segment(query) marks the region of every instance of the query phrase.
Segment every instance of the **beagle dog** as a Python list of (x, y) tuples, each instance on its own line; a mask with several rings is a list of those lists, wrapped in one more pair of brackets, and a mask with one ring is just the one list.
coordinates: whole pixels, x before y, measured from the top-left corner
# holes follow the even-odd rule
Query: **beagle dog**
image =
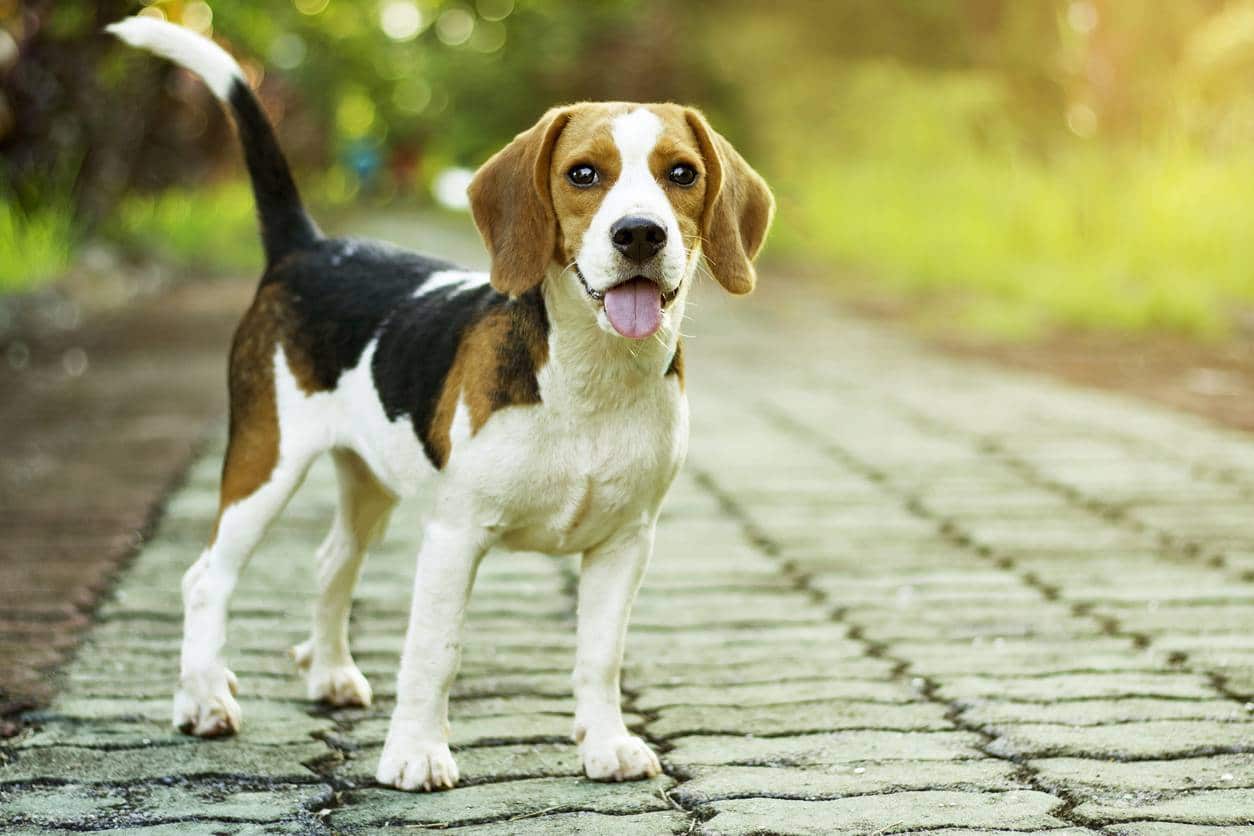
[(319, 454), (330, 452), (339, 478), (339, 508), (316, 558), (317, 596), (310, 639), (292, 649), (311, 698), (337, 706), (370, 705), (372, 690), (349, 653), (348, 614), (365, 549), (381, 535), (393, 506), (424, 479), (434, 478), (434, 498), (417, 557), (411, 615), (400, 664), (396, 704), (377, 773), (378, 782), (407, 790), (449, 789), (460, 777), (449, 747), (448, 700), (459, 661), (463, 615), (479, 561), (493, 547), (582, 555), (578, 594), (574, 737), (588, 778), (617, 781), (653, 777), (660, 769), (656, 754), (624, 725), (620, 707), (620, 667), (630, 609), (650, 557), (660, 505), (686, 454), (688, 427), (680, 326), (701, 258), (726, 291), (743, 295), (755, 287), (754, 261), (770, 225), (775, 204), (766, 184), (698, 112), (675, 104), (584, 103), (551, 109), (481, 167), (468, 188), (473, 217), (491, 255), (491, 273), (477, 273), (380, 243), (324, 237), (305, 211), (271, 126), (236, 62), (212, 41), (169, 23), (135, 16), (107, 28), (125, 42), (168, 58), (199, 75), (233, 113), (253, 186), (267, 266), (231, 347), (229, 442), (222, 473), (219, 513), (208, 546), (183, 577), (184, 635), (172, 723), (187, 734), (209, 737), (237, 732), (241, 721), (234, 676), (223, 662), (228, 602), (244, 564)]

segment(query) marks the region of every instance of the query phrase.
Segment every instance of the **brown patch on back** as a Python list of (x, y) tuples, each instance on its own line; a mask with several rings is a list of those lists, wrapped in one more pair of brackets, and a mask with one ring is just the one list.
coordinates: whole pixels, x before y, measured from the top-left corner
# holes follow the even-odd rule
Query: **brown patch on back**
[(279, 426), (274, 376), (275, 347), (282, 342), (289, 366), (298, 384), (307, 394), (318, 390), (312, 363), (296, 339), (297, 326), (283, 289), (278, 284), (268, 284), (261, 287), (235, 333), (230, 354), (229, 375), (230, 408), (228, 448), (223, 465), (218, 516), (209, 543), (215, 540), (222, 515), (228, 507), (248, 497), (269, 480), (279, 457)]
[(442, 469), (451, 453), (450, 431), (459, 400), (465, 401), (469, 414), (472, 434), (478, 431), (496, 410), (511, 406), (541, 403), (541, 398), (536, 375), (548, 358), (548, 325), (539, 291), (534, 290), (504, 306), (492, 310), (467, 329), (441, 388), (436, 409), (426, 435), (428, 449), (434, 453), (436, 466)]

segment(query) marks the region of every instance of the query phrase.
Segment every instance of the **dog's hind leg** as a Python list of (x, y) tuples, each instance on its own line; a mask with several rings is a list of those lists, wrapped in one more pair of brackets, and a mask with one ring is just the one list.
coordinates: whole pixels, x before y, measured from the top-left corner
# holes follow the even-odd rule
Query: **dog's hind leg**
[(300, 485), (313, 459), (330, 446), (297, 386), (274, 330), (278, 321), (273, 294), (262, 291), (241, 324), (232, 347), (230, 385), (230, 438), (223, 468), (218, 519), (209, 545), (183, 577), (184, 628), (179, 681), (173, 704), (173, 724), (185, 733), (206, 737), (232, 734), (240, 729), (240, 710), (235, 698), (236, 680), (223, 661), (229, 601), (241, 572), (266, 531)]
[[(237, 686), (235, 676), (225, 665), (222, 655), (226, 639), (226, 626), (229, 601), (242, 570), (268, 528), (301, 483), (311, 461), (312, 457), (276, 462), (267, 479), (244, 498), (224, 503), (212, 542), (183, 577), (184, 628), (179, 685), (174, 701), (174, 725), (185, 733), (206, 737), (231, 734), (239, 730), (241, 718), (235, 695)], [(239, 483), (231, 468), (245, 467), (233, 438), (224, 469), (224, 501), (231, 485)]]
[(337, 450), (333, 452), (339, 486), (339, 505), (330, 531), (316, 554), (318, 597), (314, 606), (311, 638), (292, 649), (293, 658), (305, 674), (309, 698), (340, 706), (356, 705), (368, 706), (373, 698), (370, 686), (355, 664), (349, 648), (348, 633), (352, 597), (366, 549), (382, 535), (397, 498), (381, 484), (358, 455), (348, 450)]

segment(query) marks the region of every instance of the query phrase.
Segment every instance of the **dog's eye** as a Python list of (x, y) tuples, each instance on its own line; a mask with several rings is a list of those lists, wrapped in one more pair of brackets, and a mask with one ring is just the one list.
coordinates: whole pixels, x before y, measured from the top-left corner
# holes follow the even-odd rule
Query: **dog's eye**
[(589, 165), (581, 164), (573, 167), (567, 172), (567, 178), (574, 185), (581, 188), (587, 188), (597, 183), (599, 179), (599, 175), (596, 169)]
[(698, 175), (696, 169), (692, 166), (685, 164), (677, 164), (671, 168), (668, 174), (668, 179), (677, 185), (685, 187), (690, 186), (696, 181)]

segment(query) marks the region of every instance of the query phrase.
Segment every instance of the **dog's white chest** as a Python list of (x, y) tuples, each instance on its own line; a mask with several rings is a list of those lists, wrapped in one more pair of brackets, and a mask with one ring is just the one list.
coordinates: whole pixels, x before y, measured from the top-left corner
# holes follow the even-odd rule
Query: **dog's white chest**
[(606, 539), (617, 530), (656, 512), (687, 451), (687, 403), (675, 380), (663, 380), (619, 404), (595, 410), (570, 410), (562, 402), (501, 410), (451, 459), (446, 486), (458, 493), (471, 492), (481, 515), (499, 533), (502, 544), (514, 549), (561, 553), (579, 552)]

